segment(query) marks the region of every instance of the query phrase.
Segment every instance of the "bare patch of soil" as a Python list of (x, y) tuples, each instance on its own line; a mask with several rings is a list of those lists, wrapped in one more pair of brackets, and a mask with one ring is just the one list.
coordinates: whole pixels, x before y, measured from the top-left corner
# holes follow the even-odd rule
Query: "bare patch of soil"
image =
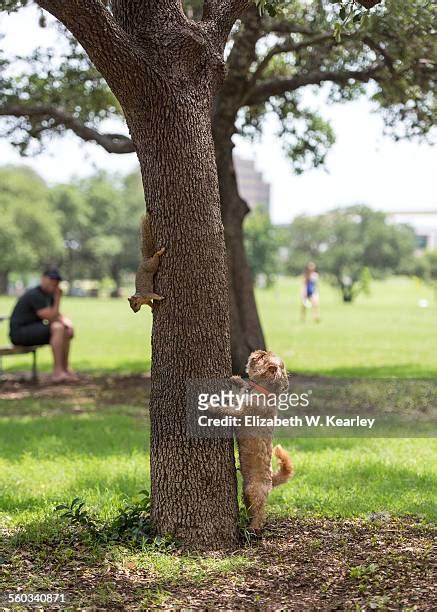
[[(3, 556), (3, 569), (7, 570), (10, 581), (8, 587), (29, 590), (26, 585), (36, 586), (44, 575), (44, 590), (67, 592), (73, 608), (140, 610), (153, 608), (168, 609), (286, 610), (294, 611), (313, 610), (351, 610), (355, 611), (380, 610), (433, 610), (437, 595), (432, 553), (433, 529), (411, 517), (400, 519), (386, 518), (378, 521), (293, 518), (270, 523), (262, 539), (247, 547), (237, 550), (234, 554), (247, 556), (248, 563), (245, 567), (224, 573), (209, 571), (200, 580), (189, 573), (165, 579), (147, 570), (131, 557), (124, 560), (117, 554), (117, 562), (103, 551), (97, 556), (88, 557), (86, 548), (78, 544), (60, 563), (61, 546), (57, 551), (44, 548), (43, 560), (37, 551), (17, 547), (11, 557)], [(169, 556), (182, 554), (173, 551)]]
[(20, 379), (15, 376), (4, 377), (0, 384), (0, 400), (19, 400), (28, 399), (63, 400), (68, 403), (73, 402), (77, 405), (84, 404), (91, 402), (97, 405), (112, 405), (121, 404), (135, 406), (143, 406), (150, 393), (150, 376), (138, 374), (128, 375), (105, 375), (99, 376), (82, 374), (78, 382), (58, 384), (53, 384), (48, 376), (42, 376), (36, 385), (26, 380)]

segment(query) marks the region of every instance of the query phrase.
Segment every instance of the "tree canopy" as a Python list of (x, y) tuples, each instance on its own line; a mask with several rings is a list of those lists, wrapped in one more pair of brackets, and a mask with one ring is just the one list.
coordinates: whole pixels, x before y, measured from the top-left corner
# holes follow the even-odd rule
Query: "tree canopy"
[[(371, 13), (359, 12), (360, 20), (347, 18), (350, 2), (342, 2), (293, 0), (281, 6), (281, 11), (274, 17), (248, 12), (231, 34), (227, 59), (227, 76), (217, 104), (217, 111), (225, 112), (243, 135), (254, 138), (260, 131), (267, 113), (274, 113), (278, 119), (278, 131), (295, 170), (299, 172), (310, 166), (322, 164), (335, 137), (330, 124), (318, 113), (317, 104), (305, 91), (325, 85), (326, 96), (330, 102), (347, 101), (366, 94), (384, 115), (387, 132), (396, 138), (413, 137), (432, 138), (431, 129), (436, 120), (435, 85), (436, 66), (435, 47), (432, 35), (436, 20), (432, 5), (426, 0), (413, 0), (407, 3), (388, 0)], [(4, 118), (2, 133), (25, 154), (36, 153), (51, 138), (69, 129), (83, 140), (95, 142), (110, 152), (127, 153), (134, 151), (133, 144), (122, 128), (119, 133), (104, 132), (104, 119), (121, 116), (120, 106), (104, 80), (79, 45), (59, 23), (66, 41), (62, 49), (38, 49), (28, 58), (0, 57), (0, 113)], [(195, 19), (201, 16), (202, 2), (185, 2), (186, 11)], [(335, 38), (335, 24), (342, 23), (341, 14), (346, 23), (340, 40)], [(2, 0), (1, 8), (10, 10), (23, 3)], [(55, 27), (44, 19), (40, 22), (46, 27)]]

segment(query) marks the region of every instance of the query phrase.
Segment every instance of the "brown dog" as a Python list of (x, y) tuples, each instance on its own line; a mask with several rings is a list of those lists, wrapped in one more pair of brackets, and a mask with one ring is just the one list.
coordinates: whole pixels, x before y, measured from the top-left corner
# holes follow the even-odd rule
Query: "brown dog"
[[(293, 475), (293, 465), (289, 454), (279, 445), (272, 448), (273, 426), (247, 426), (243, 425), (235, 428), (235, 433), (239, 450), (240, 465), (243, 481), (243, 490), (244, 502), (249, 514), (250, 522), (249, 527), (257, 532), (264, 526), (267, 499), (273, 487), (287, 482)], [(232, 377), (232, 382), (244, 396), (244, 402), (240, 407), (222, 408), (213, 411), (222, 415), (239, 416), (244, 423), (245, 417), (272, 419), (277, 413), (277, 406), (266, 400), (288, 390), (288, 379), (283, 360), (271, 352), (257, 350), (250, 355), (246, 368), (249, 378), (248, 382), (237, 376)], [(273, 452), (279, 461), (279, 470), (272, 474), (271, 463)]]

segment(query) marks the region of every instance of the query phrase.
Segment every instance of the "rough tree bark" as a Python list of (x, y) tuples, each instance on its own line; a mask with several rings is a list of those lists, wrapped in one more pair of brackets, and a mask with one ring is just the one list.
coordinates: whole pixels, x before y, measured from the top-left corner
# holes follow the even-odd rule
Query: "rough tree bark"
[(157, 276), (155, 289), (166, 298), (154, 306), (152, 341), (152, 385), (150, 402), (151, 442), (152, 516), (158, 532), (171, 534), (186, 545), (198, 548), (234, 546), (238, 538), (238, 512), (233, 444), (225, 440), (190, 440), (186, 434), (186, 383), (191, 378), (222, 378), (231, 375), (230, 333), (225, 248), (211, 120), (212, 101), (224, 75), (224, 46), (233, 22), (248, 7), (245, 0), (206, 1), (202, 23), (194, 23), (185, 17), (180, 0), (112, 0), (112, 16), (99, 0), (40, 0), (39, 4), (60, 19), (76, 36), (107, 81), (122, 106), (141, 167), (145, 194), (155, 245), (166, 248)]
[(231, 340), (232, 368), (234, 373), (243, 374), (250, 353), (257, 349), (265, 349), (265, 341), (255, 299), (252, 273), (247, 259), (244, 241), (243, 222), (249, 211), (247, 204), (241, 197), (238, 191), (235, 169), (232, 154), (233, 144), (228, 131), (223, 132), (220, 120), (216, 117), (214, 134), (222, 216), (225, 234), (228, 275), (230, 312), (231, 318)]
[(209, 118), (210, 93), (203, 89), (169, 97), (166, 91), (157, 86), (151, 113), (139, 107), (135, 113), (127, 112), (127, 120), (139, 157), (156, 246), (167, 248), (155, 281), (155, 289), (166, 299), (154, 307), (152, 339), (151, 451), (152, 509), (153, 520), (162, 532), (169, 532), (185, 542), (200, 545), (219, 545), (224, 534), (235, 542), (237, 536), (235, 476), (232, 445), (229, 441), (211, 440), (187, 440), (185, 436), (185, 387), (188, 379), (223, 377), (231, 374), (229, 323), (224, 241), (221, 220), (217, 177)]
[(246, 12), (243, 18), (239, 34), (235, 38), (234, 45), (228, 60), (228, 73), (225, 83), (216, 97), (213, 114), (213, 129), (220, 193), (222, 219), (224, 224), (228, 270), (229, 296), (231, 319), (231, 343), (233, 372), (243, 374), (249, 354), (256, 349), (265, 349), (265, 342), (255, 300), (252, 275), (248, 262), (244, 245), (243, 222), (250, 209), (239, 194), (232, 152), (234, 147), (232, 137), (236, 130), (235, 123), (238, 111), (247, 88), (247, 78), (248, 68), (256, 57), (255, 47), (261, 31), (261, 20), (254, 3)]

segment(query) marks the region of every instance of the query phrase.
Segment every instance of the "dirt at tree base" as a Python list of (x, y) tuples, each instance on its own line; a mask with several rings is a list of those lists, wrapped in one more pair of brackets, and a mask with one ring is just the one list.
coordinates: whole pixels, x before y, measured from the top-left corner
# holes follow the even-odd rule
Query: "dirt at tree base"
[(253, 563), (250, 568), (231, 576), (227, 576), (203, 587), (188, 585), (170, 589), (166, 605), (200, 608), (214, 608), (276, 610), (280, 609), (293, 610), (434, 610), (437, 593), (432, 573), (431, 528), (421, 526), (413, 519), (391, 520), (382, 523), (360, 520), (290, 519), (270, 524), (264, 538), (245, 553)]
[(90, 400), (103, 406), (119, 404), (143, 406), (150, 394), (150, 374), (111, 374), (97, 375), (81, 373), (78, 382), (55, 384), (51, 383), (49, 375), (45, 374), (41, 375), (38, 383), (34, 384), (27, 379), (14, 374), (3, 376), (0, 385), (0, 400), (19, 400), (28, 398), (37, 399), (57, 400), (62, 399), (67, 402), (84, 399)]
[[(146, 570), (133, 560), (123, 561), (118, 554), (116, 562), (104, 554), (100, 563), (90, 564), (85, 549), (78, 545), (74, 557), (59, 563), (54, 555), (48, 554), (44, 566), (32, 559), (32, 552), (18, 547), (13, 554), (13, 565), (10, 569), (11, 582), (26, 590), (26, 585), (33, 582), (32, 571), (45, 575), (45, 590), (61, 590), (69, 594), (70, 608), (138, 610), (151, 609), (166, 609), (289, 610), (352, 610), (356, 611), (379, 610), (433, 610), (437, 595), (432, 553), (433, 528), (414, 517), (394, 519), (381, 515), (381, 519), (355, 519), (351, 520), (300, 518), (270, 521), (262, 539), (235, 551), (234, 555), (246, 557), (248, 563), (225, 574), (208, 570), (201, 582), (188, 572), (173, 579), (165, 579)], [(167, 554), (179, 556), (183, 553), (173, 552)]]

